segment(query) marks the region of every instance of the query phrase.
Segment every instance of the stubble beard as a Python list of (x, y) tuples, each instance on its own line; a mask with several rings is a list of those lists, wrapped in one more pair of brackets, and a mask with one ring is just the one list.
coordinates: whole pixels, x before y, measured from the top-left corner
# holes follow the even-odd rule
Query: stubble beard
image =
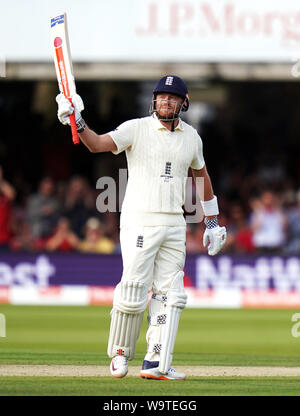
[[(168, 110), (168, 108), (164, 109), (159, 108), (159, 109), (156, 110), (156, 114), (158, 118), (158, 119), (163, 120), (170, 121), (178, 119), (180, 109), (177, 111), (178, 104), (177, 104), (174, 110)], [(160, 114), (161, 110), (162, 111), (166, 114), (164, 115)]]

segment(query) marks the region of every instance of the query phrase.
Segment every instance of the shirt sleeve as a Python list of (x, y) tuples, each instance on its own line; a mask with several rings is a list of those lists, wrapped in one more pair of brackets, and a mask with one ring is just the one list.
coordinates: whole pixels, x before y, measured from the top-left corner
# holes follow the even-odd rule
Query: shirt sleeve
[(192, 169), (199, 170), (203, 168), (205, 164), (205, 163), (203, 155), (203, 144), (201, 138), (198, 134), (199, 133), (195, 132), (196, 138), (195, 137), (196, 142), (195, 151), (194, 157), (190, 166)]
[(138, 120), (134, 119), (133, 120), (129, 120), (125, 122), (120, 125), (114, 130), (108, 133), (111, 137), (115, 143), (117, 147), (117, 151), (112, 151), (112, 153), (116, 155), (127, 149), (131, 146), (133, 145), (137, 125), (137, 121)]

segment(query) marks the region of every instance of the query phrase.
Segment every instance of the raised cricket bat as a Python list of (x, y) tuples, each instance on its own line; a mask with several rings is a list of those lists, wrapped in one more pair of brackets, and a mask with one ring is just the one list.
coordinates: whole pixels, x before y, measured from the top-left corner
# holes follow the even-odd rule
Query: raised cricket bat
[[(60, 93), (61, 91), (72, 104), (72, 98), (76, 91), (75, 79), (73, 73), (72, 61), (71, 58), (69, 41), (67, 23), (67, 16), (65, 12), (59, 15), (51, 18), (51, 43), (53, 51), (56, 72)], [(74, 112), (70, 116), (70, 122), (72, 133), (73, 144), (79, 144), (79, 140)]]

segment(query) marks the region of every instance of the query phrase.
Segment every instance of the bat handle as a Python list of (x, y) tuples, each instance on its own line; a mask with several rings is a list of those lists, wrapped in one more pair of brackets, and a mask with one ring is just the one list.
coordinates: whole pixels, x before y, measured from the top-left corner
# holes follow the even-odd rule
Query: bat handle
[[(79, 138), (77, 130), (77, 128), (75, 116), (75, 109), (74, 112), (69, 116), (71, 129), (72, 133), (72, 139), (74, 144), (77, 145), (78, 145), (80, 141)], [(71, 98), (68, 98), (71, 104), (72, 104), (72, 102)]]
[(73, 143), (76, 145), (78, 145), (80, 141), (79, 142), (79, 137), (78, 135), (76, 122), (74, 113), (69, 116), (70, 120), (70, 122), (72, 134)]

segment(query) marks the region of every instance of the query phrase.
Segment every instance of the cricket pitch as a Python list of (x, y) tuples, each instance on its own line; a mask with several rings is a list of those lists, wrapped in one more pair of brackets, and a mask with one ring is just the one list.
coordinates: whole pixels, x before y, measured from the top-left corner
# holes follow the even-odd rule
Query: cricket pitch
[[(295, 376), (300, 376), (300, 367), (292, 367), (240, 366), (177, 366), (178, 371), (183, 372), (189, 377), (242, 377), (273, 377), (284, 376), (288, 377)], [(82, 365), (78, 366), (70, 365), (0, 365), (0, 376), (10, 377), (11, 376), (39, 376), (37, 377), (45, 376), (54, 377), (52, 376), (73, 377), (100, 377), (111, 376), (108, 366)], [(129, 367), (128, 376), (139, 376), (140, 367), (134, 366)]]

